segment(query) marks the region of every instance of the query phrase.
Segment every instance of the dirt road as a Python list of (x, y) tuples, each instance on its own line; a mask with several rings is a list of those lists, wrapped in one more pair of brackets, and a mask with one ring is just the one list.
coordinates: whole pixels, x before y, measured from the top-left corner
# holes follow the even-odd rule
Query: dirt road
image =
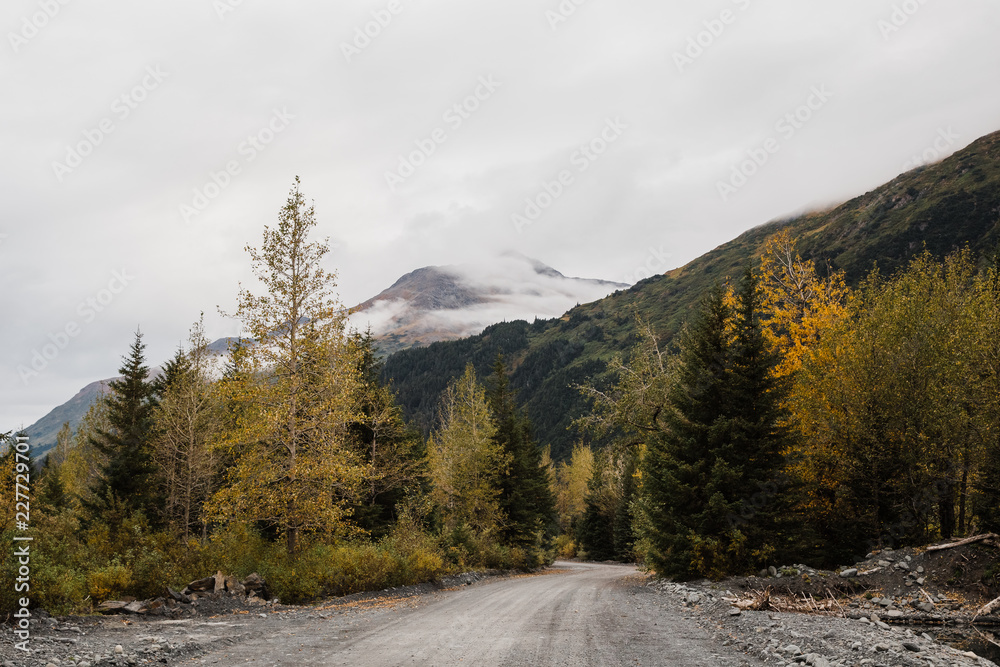
[(245, 618), (233, 623), (232, 634), (241, 636), (234, 645), (216, 648), (182, 664), (286, 666), (331, 665), (373, 666), (390, 665), (668, 665), (674, 667), (758, 665), (762, 664), (716, 642), (685, 611), (647, 589), (635, 567), (561, 562), (544, 574), (487, 581), (479, 584), (391, 602), (378, 602), (349, 609), (341, 607), (320, 608), (308, 614), (291, 614), (281, 620)]

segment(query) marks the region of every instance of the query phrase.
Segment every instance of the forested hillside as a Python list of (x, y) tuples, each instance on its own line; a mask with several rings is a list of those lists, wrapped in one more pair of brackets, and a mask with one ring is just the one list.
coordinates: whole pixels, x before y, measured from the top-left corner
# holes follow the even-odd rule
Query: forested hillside
[(878, 188), (832, 209), (759, 226), (680, 268), (646, 280), (602, 300), (579, 306), (557, 320), (498, 324), (472, 338), (399, 352), (387, 358), (383, 377), (391, 381), (407, 414), (427, 432), (434, 422), (434, 408), (442, 389), (470, 363), (484, 376), (497, 353), (503, 353), (513, 371), (511, 381), (542, 444), (551, 444), (554, 459), (566, 459), (580, 435), (571, 430), (572, 421), (587, 412), (587, 402), (574, 386), (592, 380), (600, 384), (613, 357), (629, 350), (637, 342), (637, 314), (668, 344), (691, 314), (696, 303), (717, 282), (738, 277), (769, 236), (786, 228), (795, 239), (803, 258), (814, 262), (822, 274), (843, 270), (848, 284), (854, 286), (877, 264), (884, 273), (895, 271), (925, 249), (938, 258), (967, 245), (977, 257), (992, 255), (1000, 240), (1000, 132), (983, 137), (943, 162), (911, 171)]

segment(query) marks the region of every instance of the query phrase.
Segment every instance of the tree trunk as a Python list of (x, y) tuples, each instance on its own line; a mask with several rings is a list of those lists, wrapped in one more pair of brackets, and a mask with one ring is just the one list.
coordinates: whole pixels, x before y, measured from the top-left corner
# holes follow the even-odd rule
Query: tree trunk
[(959, 534), (964, 535), (966, 531), (965, 521), (966, 517), (966, 510), (968, 486), (968, 467), (964, 467), (960, 487), (959, 506), (958, 529)]
[(955, 510), (955, 485), (950, 479), (943, 482), (943, 489), (940, 497), (938, 501), (940, 529), (942, 539), (951, 539), (955, 532), (956, 523)]

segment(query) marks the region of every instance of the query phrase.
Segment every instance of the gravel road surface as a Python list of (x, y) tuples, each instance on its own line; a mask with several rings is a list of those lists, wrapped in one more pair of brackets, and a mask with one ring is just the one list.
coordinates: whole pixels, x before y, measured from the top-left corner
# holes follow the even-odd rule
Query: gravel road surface
[(763, 664), (715, 641), (692, 615), (666, 596), (658, 595), (645, 586), (645, 579), (631, 566), (559, 562), (543, 574), (491, 580), (470, 586), (396, 600), (378, 600), (347, 609), (342, 606), (318, 607), (309, 613), (273, 614), (267, 619), (242, 617), (224, 631), (240, 638), (231, 645), (214, 644), (206, 654), (179, 663), (187, 665), (250, 665), (269, 666), (352, 665), (356, 667), (390, 665), (598, 665), (668, 665), (674, 667), (735, 666)]

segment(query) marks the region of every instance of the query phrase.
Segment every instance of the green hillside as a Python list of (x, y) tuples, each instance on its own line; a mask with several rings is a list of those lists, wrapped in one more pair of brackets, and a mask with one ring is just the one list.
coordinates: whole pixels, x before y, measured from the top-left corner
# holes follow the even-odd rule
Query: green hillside
[(819, 268), (844, 269), (850, 283), (855, 285), (876, 264), (885, 272), (892, 272), (925, 248), (939, 257), (966, 245), (981, 255), (992, 255), (1000, 244), (1000, 132), (985, 136), (943, 162), (911, 171), (882, 186), (833, 209), (759, 226), (678, 269), (643, 281), (630, 288), (593, 303), (579, 306), (557, 320), (505, 323), (491, 326), (478, 336), (394, 353), (386, 362), (384, 376), (392, 380), (405, 411), (426, 430), (432, 425), (437, 397), (449, 381), (460, 374), (469, 360), (483, 376), (498, 352), (504, 354), (513, 370), (512, 382), (542, 444), (551, 444), (554, 458), (566, 457), (579, 436), (570, 429), (571, 422), (588, 408), (573, 386), (586, 381), (604, 379), (608, 361), (616, 354), (629, 350), (636, 340), (635, 317), (638, 313), (667, 341), (681, 328), (692, 308), (712, 284), (738, 274), (770, 235), (786, 227), (798, 241), (803, 256), (815, 260)]

